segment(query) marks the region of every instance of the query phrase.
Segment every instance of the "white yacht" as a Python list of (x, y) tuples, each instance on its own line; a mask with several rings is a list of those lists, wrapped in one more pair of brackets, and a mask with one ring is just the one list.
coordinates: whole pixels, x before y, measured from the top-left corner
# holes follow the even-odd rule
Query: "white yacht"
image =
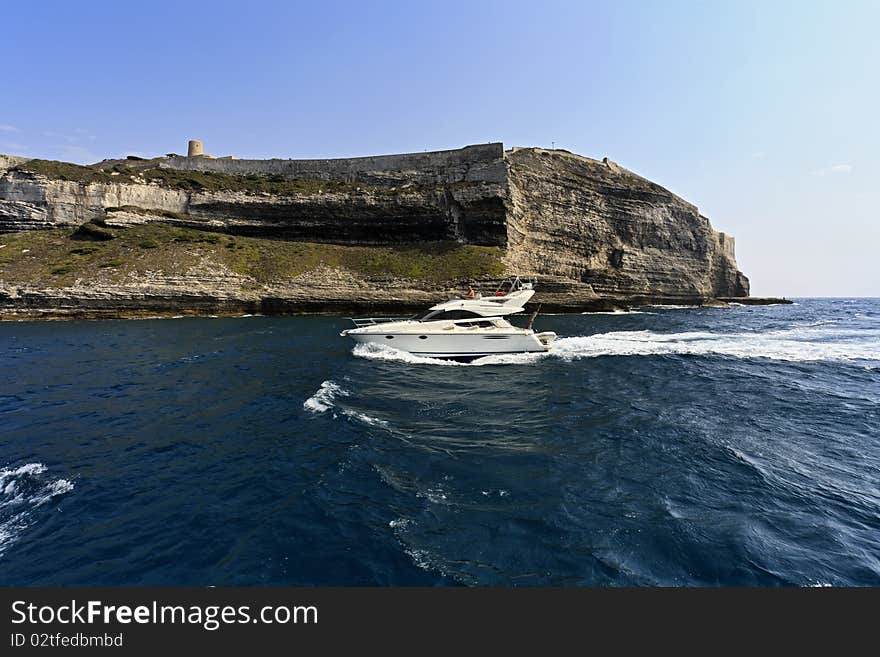
[(519, 277), (505, 280), (493, 295), (487, 296), (476, 294), (453, 298), (409, 319), (389, 318), (366, 318), (352, 319), (356, 328), (345, 330), (339, 335), (349, 337), (360, 343), (385, 345), (420, 356), (465, 361), (491, 355), (548, 351), (557, 334), (549, 331), (537, 333), (531, 329), (532, 315), (527, 328), (516, 327), (507, 320), (506, 316), (524, 312), (524, 305), (535, 293), (533, 282), (520, 280)]

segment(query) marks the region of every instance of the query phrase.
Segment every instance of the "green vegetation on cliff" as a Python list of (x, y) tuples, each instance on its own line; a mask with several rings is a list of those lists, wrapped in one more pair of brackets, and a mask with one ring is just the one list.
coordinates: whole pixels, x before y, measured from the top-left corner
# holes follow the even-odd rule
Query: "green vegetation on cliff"
[(138, 172), (143, 179), (149, 182), (157, 182), (173, 188), (196, 191), (236, 191), (250, 193), (265, 193), (283, 196), (302, 194), (314, 194), (320, 192), (355, 192), (357, 188), (366, 189), (365, 185), (336, 181), (309, 179), (285, 179), (282, 175), (267, 176), (254, 174), (242, 176), (231, 175), (217, 172), (190, 171), (164, 168), (152, 168)]
[(95, 166), (86, 166), (57, 161), (34, 159), (15, 166), (15, 170), (40, 175), (50, 179), (84, 183), (157, 182), (167, 187), (196, 191), (238, 191), (250, 193), (266, 193), (280, 195), (311, 194), (322, 192), (352, 192), (358, 189), (376, 191), (369, 186), (361, 183), (312, 179), (286, 179), (281, 176), (247, 175), (239, 176), (213, 172), (190, 171), (153, 167), (145, 168), (115, 164), (106, 169)]
[[(97, 165), (80, 165), (57, 161), (34, 159), (15, 166), (13, 170), (40, 175), (50, 179), (83, 183), (157, 183), (166, 187), (191, 191), (262, 193), (281, 196), (310, 195), (321, 193), (355, 193), (359, 191), (385, 195), (398, 193), (399, 189), (420, 190), (435, 187), (428, 185), (409, 185), (399, 188), (354, 181), (300, 178), (292, 179), (279, 175), (234, 175), (217, 172), (192, 171), (157, 167), (158, 160), (143, 160), (140, 166), (115, 163), (102, 168)], [(458, 182), (440, 186), (446, 189), (456, 189), (477, 186), (481, 183)]]
[[(114, 175), (109, 171), (104, 171), (96, 167), (79, 165), (71, 163), (49, 160), (33, 159), (16, 166), (11, 170), (32, 173), (44, 176), (50, 179), (86, 183), (103, 183), (120, 182), (119, 177), (122, 173), (115, 167), (113, 171), (120, 175)], [(125, 171), (130, 174), (134, 172)]]
[(192, 269), (230, 271), (251, 278), (254, 285), (278, 284), (302, 274), (324, 268), (347, 270), (363, 278), (378, 280), (389, 278), (412, 279), (439, 282), (501, 275), (504, 271), (501, 248), (464, 245), (453, 242), (430, 242), (389, 247), (365, 247), (289, 241), (226, 235), (155, 223), (115, 229), (90, 223), (75, 229), (59, 229), (2, 234), (0, 238), (0, 283), (63, 288), (78, 282), (85, 284), (96, 281), (119, 282), (126, 278), (182, 276)]

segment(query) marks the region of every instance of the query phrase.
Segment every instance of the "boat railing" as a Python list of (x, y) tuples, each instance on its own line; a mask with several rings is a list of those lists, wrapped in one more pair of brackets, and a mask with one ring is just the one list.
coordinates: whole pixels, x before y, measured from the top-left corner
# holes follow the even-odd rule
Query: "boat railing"
[(399, 317), (371, 317), (369, 318), (349, 318), (355, 325), (358, 328), (374, 325), (392, 322), (403, 321), (409, 318)]
[(514, 276), (503, 279), (494, 292), (496, 296), (504, 296), (523, 289), (533, 289), (536, 281), (532, 278), (522, 278), (519, 276)]

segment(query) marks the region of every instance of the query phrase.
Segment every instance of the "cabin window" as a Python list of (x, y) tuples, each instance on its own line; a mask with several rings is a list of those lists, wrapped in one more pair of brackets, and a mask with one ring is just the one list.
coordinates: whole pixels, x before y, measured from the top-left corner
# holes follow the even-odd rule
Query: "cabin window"
[(457, 309), (448, 311), (440, 310), (428, 311), (412, 318), (413, 320), (422, 321), (454, 320), (476, 318), (482, 316), (471, 311)]

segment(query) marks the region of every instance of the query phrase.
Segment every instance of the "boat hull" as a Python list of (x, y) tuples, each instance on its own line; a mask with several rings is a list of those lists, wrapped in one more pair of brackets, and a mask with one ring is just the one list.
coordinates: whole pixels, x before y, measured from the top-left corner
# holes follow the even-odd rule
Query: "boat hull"
[(416, 334), (412, 333), (357, 333), (349, 332), (347, 336), (361, 344), (376, 344), (395, 348), (418, 356), (465, 361), (491, 355), (547, 352), (548, 348), (532, 333), (499, 333), (470, 335), (429, 333)]

